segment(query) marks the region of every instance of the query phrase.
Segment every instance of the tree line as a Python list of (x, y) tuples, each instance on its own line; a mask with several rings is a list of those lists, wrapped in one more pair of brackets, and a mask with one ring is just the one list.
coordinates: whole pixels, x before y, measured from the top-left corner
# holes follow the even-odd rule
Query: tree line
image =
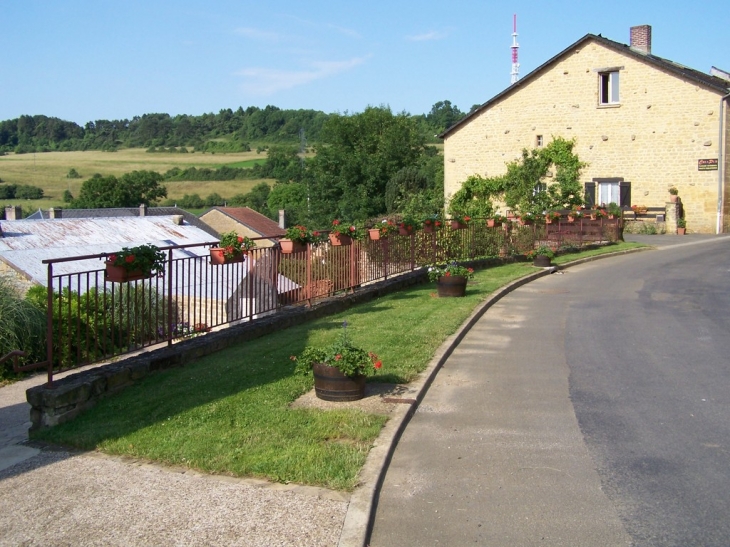
[[(217, 114), (208, 113), (197, 116), (184, 114), (173, 116), (163, 113), (150, 113), (124, 120), (97, 120), (86, 123), (83, 127), (75, 123), (43, 115), (24, 115), (12, 120), (0, 121), (0, 152), (30, 153), (52, 151), (97, 150), (113, 151), (121, 148), (140, 147), (155, 151), (159, 148), (170, 150), (180, 147), (191, 147), (194, 151), (211, 152), (236, 152), (249, 150), (251, 142), (288, 143), (299, 143), (302, 131), (308, 142), (319, 142), (325, 121), (340, 114), (330, 114), (310, 109), (286, 110), (270, 105), (264, 108), (254, 107), (220, 110)], [(435, 136), (463, 117), (464, 113), (448, 101), (438, 101), (428, 114), (411, 116), (426, 139), (431, 142), (437, 142)]]

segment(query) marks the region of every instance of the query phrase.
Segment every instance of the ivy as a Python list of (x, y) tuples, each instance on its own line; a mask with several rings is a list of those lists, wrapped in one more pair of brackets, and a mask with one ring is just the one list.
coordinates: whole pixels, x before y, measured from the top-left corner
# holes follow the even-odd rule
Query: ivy
[(479, 217), (491, 216), (497, 201), (505, 204), (508, 208), (523, 214), (529, 212), (540, 216), (545, 210), (567, 208), (583, 204), (583, 192), (580, 182), (580, 172), (587, 164), (581, 161), (573, 151), (575, 141), (557, 137), (544, 148), (528, 150), (523, 148), (520, 159), (507, 164), (507, 173), (500, 177), (485, 178), (477, 175), (470, 176), (452, 197), (449, 209), (452, 215)]

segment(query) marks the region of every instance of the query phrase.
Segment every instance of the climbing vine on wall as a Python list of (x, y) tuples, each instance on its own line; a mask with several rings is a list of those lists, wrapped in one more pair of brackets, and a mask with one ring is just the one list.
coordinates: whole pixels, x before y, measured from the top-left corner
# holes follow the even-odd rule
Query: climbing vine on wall
[(470, 176), (450, 199), (449, 213), (474, 216), (489, 216), (493, 210), (495, 201), (502, 202), (510, 209), (520, 213), (528, 213), (540, 214), (551, 209), (561, 209), (583, 204), (583, 193), (580, 181), (580, 172), (587, 164), (581, 161), (573, 151), (575, 141), (556, 137), (546, 147), (532, 150), (523, 149), (520, 159), (507, 164), (507, 173), (503, 176), (487, 178), (476, 175)]

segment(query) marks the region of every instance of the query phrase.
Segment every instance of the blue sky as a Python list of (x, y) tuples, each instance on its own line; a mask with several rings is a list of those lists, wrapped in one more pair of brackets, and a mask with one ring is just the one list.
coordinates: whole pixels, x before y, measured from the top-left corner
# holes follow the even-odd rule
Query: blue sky
[(544, 2), (473, 0), (431, 1), (371, 0), (367, 2), (336, 1), (156, 0), (0, 0), (0, 121), (26, 114), (44, 114), (83, 124), (98, 119), (121, 119), (154, 112), (198, 115), (227, 108), (274, 105), (286, 109), (314, 109), (329, 112), (359, 112), (369, 105), (389, 105), (394, 112), (427, 113), (435, 102), (447, 99), (464, 111), (491, 98), (510, 84), (512, 15), (518, 14), (520, 72), (523, 76), (589, 32), (627, 44), (631, 25), (650, 24), (653, 31), (653, 53), (705, 72), (713, 65), (730, 71), (730, 12), (726, 0), (679, 1)]

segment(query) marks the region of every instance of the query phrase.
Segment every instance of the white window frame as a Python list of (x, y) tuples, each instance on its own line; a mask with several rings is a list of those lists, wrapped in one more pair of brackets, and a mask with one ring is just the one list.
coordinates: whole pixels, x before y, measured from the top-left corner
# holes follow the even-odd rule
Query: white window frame
[(597, 181), (598, 188), (597, 189), (596, 202), (598, 205), (605, 206), (612, 202), (620, 205), (620, 197), (619, 180), (613, 181)]
[(599, 78), (598, 83), (599, 87), (598, 91), (599, 95), (599, 105), (602, 106), (620, 104), (620, 83), (619, 70), (608, 70), (599, 72)]

